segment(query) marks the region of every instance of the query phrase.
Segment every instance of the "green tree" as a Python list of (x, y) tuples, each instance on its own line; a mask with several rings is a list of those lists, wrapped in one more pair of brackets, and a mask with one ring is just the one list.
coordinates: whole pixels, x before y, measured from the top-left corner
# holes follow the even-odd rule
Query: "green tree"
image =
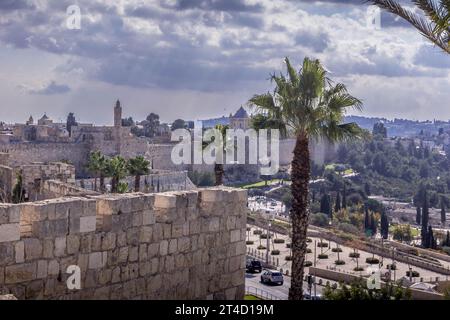
[(335, 206), (334, 210), (336, 211), (334, 212), (337, 212), (341, 210), (341, 199), (340, 194), (341, 193), (337, 192)]
[[(215, 146), (223, 149), (221, 150), (216, 150), (216, 156), (218, 152), (222, 151), (223, 157), (225, 157), (225, 153), (227, 145), (226, 136), (226, 132), (229, 128), (229, 126), (227, 125), (223, 125), (219, 124), (215, 126), (215, 129), (218, 130), (222, 137), (222, 143), (220, 144)], [(218, 186), (223, 185), (224, 171), (223, 161), (219, 161), (219, 162), (216, 161), (214, 165), (215, 182), (215, 186)], [(203, 142), (203, 148), (205, 149), (209, 144), (208, 142)], [(214, 140), (210, 141), (213, 143)]]
[(446, 210), (444, 198), (445, 197), (441, 196), (441, 202), (440, 200), (441, 208), (441, 223), (444, 224), (445, 224), (446, 220)]
[(332, 214), (332, 212), (330, 200), (330, 196), (327, 194), (323, 194), (321, 198), (320, 205), (320, 211), (330, 217)]
[(422, 207), (418, 206), (416, 208), (416, 222), (419, 226), (421, 223), (422, 216), (421, 212), (421, 208)]
[(16, 176), (16, 183), (12, 191), (12, 202), (16, 204), (21, 203), (25, 201), (25, 191), (23, 185), (23, 177), (21, 172), (18, 172)]
[(309, 183), (311, 174), (310, 167), (311, 158), (309, 148), (309, 140), (315, 138), (323, 138), (332, 142), (360, 138), (363, 134), (363, 130), (355, 123), (343, 123), (344, 115), (349, 108), (362, 109), (361, 101), (349, 94), (345, 86), (341, 83), (335, 84), (327, 77), (327, 72), (318, 60), (305, 59), (298, 73), (291, 64), (288, 58), (285, 58), (287, 74), (272, 75), (271, 79), (275, 82), (276, 86), (273, 92), (254, 96), (249, 102), (252, 106), (256, 106), (258, 111), (281, 120), (282, 127), (288, 128), (296, 139), (291, 169), (293, 204), (291, 212), (292, 230), (292, 274), (291, 287), (289, 291), (289, 300), (301, 300), (303, 295), (303, 281), (309, 211), (308, 207)]
[(386, 212), (384, 210), (381, 215), (380, 228), (380, 232), (383, 239), (388, 239), (389, 231), (389, 223)]
[(421, 34), (445, 52), (450, 53), (450, 5), (448, 0), (414, 0), (415, 7), (421, 11), (421, 14), (417, 14), (412, 11), (405, 8), (397, 1), (391, 0), (368, 0), (372, 3), (404, 19), (417, 29), (418, 29)]
[(143, 156), (137, 156), (137, 157), (129, 159), (127, 162), (127, 169), (130, 174), (134, 176), (135, 176), (135, 182), (134, 189), (135, 193), (140, 191), (140, 185), (141, 177), (142, 175), (146, 175), (150, 173), (150, 169), (149, 168), (150, 162), (146, 160)]
[(186, 122), (182, 119), (177, 119), (172, 123), (171, 128), (172, 131), (179, 129), (183, 129), (187, 127)]
[(121, 178), (122, 179), (126, 176), (127, 172), (127, 162), (123, 157), (119, 156), (115, 156), (107, 161), (106, 167), (106, 171), (111, 178), (112, 178), (111, 183), (111, 192), (114, 193), (118, 193), (118, 189)]
[(100, 178), (100, 189), (103, 193), (104, 191), (104, 179), (107, 161), (100, 151), (95, 151), (90, 154), (87, 166), (88, 171), (94, 176), (94, 190), (97, 191), (97, 186), (98, 178)]
[(427, 192), (425, 189), (423, 201), (422, 216), (421, 240), (422, 246), (426, 248), (429, 248), (428, 224), (429, 214), (428, 199)]
[(381, 122), (379, 122), (374, 124), (372, 133), (374, 137), (388, 138), (387, 137), (387, 130), (383, 123)]
[(69, 133), (69, 136), (71, 136), (71, 128), (78, 125), (75, 117), (73, 112), (69, 113), (66, 122), (66, 128)]

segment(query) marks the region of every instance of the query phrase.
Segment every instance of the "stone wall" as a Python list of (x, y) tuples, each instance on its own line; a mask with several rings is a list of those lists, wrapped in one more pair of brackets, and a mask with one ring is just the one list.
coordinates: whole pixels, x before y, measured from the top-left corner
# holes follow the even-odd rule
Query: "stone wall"
[[(84, 197), (71, 197), (17, 205), (0, 205), (0, 287), (5, 295), (9, 293), (20, 299), (242, 299), (244, 295), (246, 209), (247, 191), (225, 188), (216, 188), (193, 191), (152, 194), (133, 194)], [(81, 270), (81, 290), (71, 290), (67, 288), (66, 281), (70, 275), (66, 273), (68, 265), (78, 265)]]
[(50, 162), (59, 162), (63, 160), (67, 160), (75, 166), (77, 174), (83, 174), (85, 171), (85, 165), (87, 162), (89, 154), (89, 150), (86, 144), (82, 143), (16, 143), (12, 144), (0, 144), (0, 151), (8, 153), (8, 163), (4, 163), (4, 165), (15, 167), (29, 164), (33, 162), (41, 162), (45, 163)]
[(57, 180), (46, 180), (42, 185), (39, 191), (39, 199), (52, 199), (67, 196), (81, 196), (96, 195), (100, 195), (100, 193), (91, 190), (87, 190), (72, 184), (65, 183)]

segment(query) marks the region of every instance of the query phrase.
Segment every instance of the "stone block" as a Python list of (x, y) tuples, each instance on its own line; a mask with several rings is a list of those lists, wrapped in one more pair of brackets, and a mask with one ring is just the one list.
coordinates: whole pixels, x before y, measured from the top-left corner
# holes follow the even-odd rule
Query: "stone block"
[(24, 243), (25, 253), (25, 257), (27, 261), (29, 261), (43, 257), (42, 256), (43, 248), (42, 243), (39, 239), (31, 238), (27, 238), (22, 242)]
[(68, 235), (67, 238), (67, 253), (70, 254), (75, 254), (79, 252), (80, 246), (80, 237), (77, 235)]
[(80, 217), (80, 232), (83, 233), (91, 232), (95, 232), (96, 228), (96, 216), (87, 216), (83, 217)]
[(168, 253), (171, 254), (172, 254), (176, 252), (178, 248), (177, 245), (177, 239), (172, 239), (170, 240), (169, 241)]
[(8, 266), (5, 269), (5, 284), (12, 284), (24, 282), (34, 280), (36, 277), (36, 263), (34, 262), (32, 263), (28, 263), (16, 265)]
[(116, 246), (116, 234), (111, 232), (107, 233), (102, 237), (101, 250), (104, 251), (111, 250), (115, 248)]
[(13, 205), (8, 208), (9, 218), (9, 223), (19, 223), (20, 221), (20, 206), (17, 205)]
[(139, 247), (135, 246), (129, 248), (129, 256), (128, 258), (129, 262), (134, 262), (138, 261), (139, 257)]
[(102, 268), (106, 265), (107, 259), (107, 252), (94, 252), (89, 255), (89, 269), (97, 269)]
[(164, 240), (160, 242), (159, 251), (160, 256), (164, 256), (168, 254), (168, 241), (166, 240)]
[(46, 278), (48, 274), (48, 270), (47, 268), (48, 264), (46, 260), (39, 260), (37, 263), (37, 277), (38, 279), (42, 279)]
[(55, 238), (54, 254), (56, 257), (60, 257), (65, 255), (66, 249), (66, 237), (59, 237)]
[(239, 229), (234, 230), (230, 231), (230, 236), (231, 238), (230, 240), (233, 244), (233, 242), (237, 242), (241, 240), (241, 230)]
[(155, 223), (155, 215), (153, 211), (148, 209), (142, 212), (143, 219), (142, 223), (144, 226), (147, 225), (151, 225)]
[(13, 223), (9, 224), (1, 224), (0, 227), (0, 242), (8, 242), (20, 240), (20, 224), (18, 223)]
[(186, 252), (190, 250), (190, 238), (188, 237), (183, 237), (178, 239), (178, 251), (181, 252)]
[(149, 243), (152, 241), (152, 237), (153, 229), (151, 226), (143, 226), (140, 230), (140, 234), (139, 239), (140, 243)]
[(202, 189), (200, 192), (200, 198), (202, 202), (219, 202), (223, 201), (223, 191), (219, 189)]
[(60, 270), (60, 265), (58, 261), (56, 260), (50, 260), (48, 264), (48, 275), (52, 276), (58, 275)]
[(46, 258), (53, 258), (54, 256), (53, 251), (54, 253), (54, 243), (53, 239), (44, 239), (43, 242), (43, 257)]
[(160, 244), (158, 243), (152, 243), (148, 245), (148, 257), (151, 258), (156, 256), (159, 252), (159, 248)]
[(175, 195), (169, 194), (156, 194), (155, 196), (154, 207), (157, 208), (163, 208), (161, 209), (168, 208), (176, 208), (177, 202), (177, 198)]
[(23, 263), (25, 260), (25, 246), (23, 241), (20, 241), (15, 244), (15, 262), (18, 263)]

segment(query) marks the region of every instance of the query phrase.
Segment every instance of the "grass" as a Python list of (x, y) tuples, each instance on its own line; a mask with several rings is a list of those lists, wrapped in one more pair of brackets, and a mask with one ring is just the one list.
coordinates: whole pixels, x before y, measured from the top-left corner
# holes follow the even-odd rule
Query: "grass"
[(244, 300), (262, 300), (262, 299), (256, 296), (252, 295), (248, 294), (250, 295), (245, 295), (244, 298)]
[[(258, 188), (265, 187), (266, 185), (266, 181), (265, 181), (256, 182), (256, 183), (240, 186), (245, 189)], [(267, 180), (267, 185), (270, 185), (272, 183), (276, 183), (281, 181), (281, 179), (274, 179), (270, 180)]]

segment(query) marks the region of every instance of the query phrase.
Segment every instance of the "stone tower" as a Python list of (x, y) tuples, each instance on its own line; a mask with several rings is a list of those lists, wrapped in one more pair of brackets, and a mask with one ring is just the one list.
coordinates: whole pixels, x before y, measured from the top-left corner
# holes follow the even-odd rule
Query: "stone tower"
[(114, 110), (114, 126), (117, 127), (121, 127), (122, 123), (122, 108), (119, 100), (117, 100)]

